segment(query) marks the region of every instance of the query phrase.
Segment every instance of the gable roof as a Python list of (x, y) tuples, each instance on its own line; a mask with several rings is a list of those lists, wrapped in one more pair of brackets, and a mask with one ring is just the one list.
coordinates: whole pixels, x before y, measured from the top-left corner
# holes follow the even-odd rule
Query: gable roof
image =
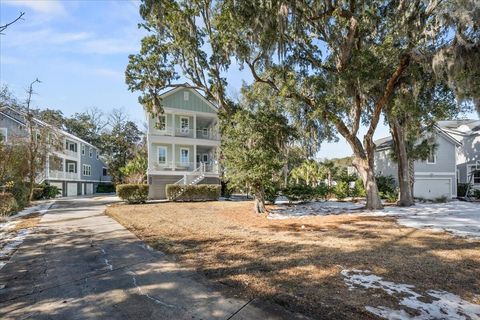
[[(34, 117), (33, 119), (39, 126), (52, 128), (54, 130), (69, 138), (79, 141), (84, 144), (94, 148), (97, 149), (97, 147), (78, 137), (74, 135), (47, 123), (40, 120)], [(4, 112), (7, 109), (14, 112), (23, 117), (27, 117), (25, 112), (6, 106), (8, 107), (4, 107), (0, 108), (0, 114), (1, 114), (18, 123), (24, 126), (26, 126), (25, 122), (15, 118)]]
[(464, 136), (465, 135), (473, 135), (480, 134), (480, 120), (468, 119), (458, 120), (439, 121), (438, 124), (442, 129), (455, 134)]
[[(376, 146), (376, 150), (379, 151), (391, 148), (393, 144), (393, 140), (391, 136), (381, 138), (374, 141), (374, 143)], [(435, 125), (434, 128), (437, 134), (441, 135), (443, 137), (448, 141), (457, 146), (459, 146), (463, 144), (457, 140), (450, 135), (441, 128), (440, 127)]]
[(213, 111), (218, 112), (218, 107), (207, 99), (203, 94), (202, 94), (195, 88), (189, 84), (187, 83), (183, 83), (185, 84), (180, 84), (175, 87), (168, 90), (161, 94), (160, 97), (163, 99), (180, 91), (186, 89), (192, 92), (209, 106)]

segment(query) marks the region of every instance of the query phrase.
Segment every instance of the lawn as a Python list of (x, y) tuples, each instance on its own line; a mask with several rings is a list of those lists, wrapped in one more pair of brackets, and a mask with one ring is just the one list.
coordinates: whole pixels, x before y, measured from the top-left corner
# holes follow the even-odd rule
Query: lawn
[[(404, 309), (413, 315), (420, 312), (399, 306), (403, 297), (412, 293), (399, 292), (395, 294), (379, 285), (394, 286), (398, 284), (415, 285), (409, 288), (422, 296), (417, 302), (430, 307), (437, 302), (434, 293), (427, 290), (445, 291), (465, 300), (459, 304), (480, 304), (480, 241), (457, 238), (444, 232), (436, 232), (405, 227), (396, 223), (394, 217), (379, 217), (350, 214), (274, 220), (252, 213), (252, 202), (207, 202), (203, 203), (164, 203), (140, 205), (128, 205), (120, 204), (109, 207), (106, 212), (153, 247), (176, 257), (179, 262), (196, 270), (212, 280), (226, 285), (225, 290), (240, 296), (265, 298), (280, 304), (291, 310), (300, 312), (317, 319), (345, 318), (370, 319), (381, 313), (377, 310), (393, 310)], [(385, 281), (377, 281), (369, 286), (356, 278), (345, 277), (361, 270), (367, 270)], [(475, 305), (469, 305), (474, 315), (478, 310)], [(450, 314), (439, 307), (441, 314)]]

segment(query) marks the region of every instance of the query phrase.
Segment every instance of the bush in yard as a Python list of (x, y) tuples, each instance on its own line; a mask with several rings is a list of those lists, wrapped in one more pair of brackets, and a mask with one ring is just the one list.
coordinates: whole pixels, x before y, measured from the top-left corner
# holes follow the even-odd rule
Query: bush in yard
[(466, 192), (469, 185), (468, 183), (458, 183), (457, 186), (457, 195), (458, 197), (462, 197), (466, 196)]
[(21, 182), (17, 182), (7, 185), (6, 191), (14, 195), (16, 202), (17, 208), (15, 209), (20, 210), (22, 209), (29, 204), (29, 189), (27, 185), (25, 183)]
[(392, 198), (394, 194), (397, 194), (397, 189), (395, 184), (395, 180), (393, 176), (377, 176), (376, 178), (378, 190), (380, 195), (382, 199)]
[(32, 199), (34, 200), (38, 200), (42, 199), (44, 189), (42, 188), (44, 187), (35, 187), (33, 190), (33, 194)]
[(10, 214), (18, 209), (17, 203), (13, 194), (7, 192), (5, 193), (0, 193), (0, 216), (5, 216)]
[(315, 198), (318, 199), (328, 200), (332, 192), (332, 188), (325, 184), (326, 183), (322, 183), (316, 187), (315, 190)]
[(334, 193), (337, 199), (338, 200), (342, 200), (346, 198), (349, 194), (350, 190), (349, 183), (345, 181), (339, 181), (334, 188)]
[(290, 201), (303, 201), (301, 202), (309, 201), (315, 198), (316, 194), (316, 192), (315, 188), (305, 185), (293, 185), (283, 189), (282, 194), (287, 197)]
[(126, 201), (130, 204), (134, 204), (145, 203), (148, 197), (148, 193), (149, 187), (147, 184), (120, 184), (116, 186), (116, 190), (117, 194), (121, 199)]
[(213, 184), (186, 185), (170, 184), (166, 186), (166, 195), (168, 200), (173, 201), (213, 201), (218, 200), (221, 194), (221, 185)]
[(361, 197), (365, 197), (366, 194), (365, 191), (362, 180), (361, 179), (357, 179), (355, 182), (354, 186), (350, 191), (350, 195), (352, 198)]
[(279, 195), (280, 194), (280, 190), (277, 186), (273, 185), (268, 185), (266, 186), (265, 187), (265, 200), (273, 204), (274, 204), (276, 199)]
[(96, 193), (111, 193), (115, 192), (115, 187), (113, 184), (109, 183), (101, 183), (97, 186)]

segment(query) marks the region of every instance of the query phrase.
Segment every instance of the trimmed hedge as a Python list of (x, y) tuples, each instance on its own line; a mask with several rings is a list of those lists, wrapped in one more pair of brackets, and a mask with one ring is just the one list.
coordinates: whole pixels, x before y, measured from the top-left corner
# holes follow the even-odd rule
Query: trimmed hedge
[(213, 201), (218, 200), (221, 194), (221, 185), (213, 184), (187, 185), (181, 185), (167, 184), (166, 187), (166, 195), (168, 200), (173, 201)]
[(121, 184), (116, 186), (116, 193), (121, 199), (126, 201), (130, 204), (134, 204), (145, 203), (148, 197), (149, 186), (146, 184)]
[(0, 193), (0, 215), (3, 216), (8, 215), (18, 209), (17, 202), (13, 194), (6, 192), (8, 193)]
[(111, 183), (100, 183), (97, 187), (96, 192), (99, 193), (111, 193), (115, 192), (115, 186)]

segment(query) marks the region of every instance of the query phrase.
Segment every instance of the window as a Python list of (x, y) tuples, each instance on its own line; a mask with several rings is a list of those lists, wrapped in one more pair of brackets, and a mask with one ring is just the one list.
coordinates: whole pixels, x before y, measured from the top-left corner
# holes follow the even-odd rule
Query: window
[(188, 164), (189, 162), (189, 149), (181, 148), (180, 153), (180, 161), (182, 165), (184, 164)]
[(0, 128), (0, 141), (5, 142), (7, 142), (7, 128)]
[(93, 148), (90, 147), (89, 150), (89, 157), (92, 158), (93, 156)]
[(84, 164), (83, 167), (83, 175), (86, 176), (91, 176), (91, 166), (89, 165)]
[(428, 157), (426, 162), (428, 163), (426, 164), (435, 164), (436, 162), (436, 155), (434, 150), (432, 148), (432, 151), (430, 153), (429, 157)]
[(204, 137), (208, 136), (208, 128), (203, 128), (202, 133), (203, 131), (203, 136), (206, 136)]
[(180, 122), (181, 132), (184, 133), (188, 133), (189, 129), (189, 118), (187, 117), (182, 117), (180, 118)]
[(107, 168), (103, 167), (102, 174), (104, 176), (108, 176), (108, 172)]
[(165, 115), (161, 115), (158, 117), (157, 128), (158, 130), (162, 130), (162, 131), (166, 130), (166, 117)]
[(208, 154), (203, 154), (203, 159), (202, 159), (204, 163), (207, 163), (208, 161)]
[(189, 92), (188, 91), (184, 91), (184, 100), (187, 101), (189, 100)]
[(96, 155), (96, 159), (99, 160), (99, 155), (97, 151)]
[(85, 145), (82, 144), (81, 149), (81, 154), (84, 155), (85, 155)]
[(158, 164), (164, 165), (165, 163), (166, 165), (167, 157), (167, 151), (166, 147), (164, 147), (160, 146), (159, 148), (158, 146)]
[[(473, 177), (472, 182), (474, 184), (480, 184), (480, 169), (478, 161), (477, 163), (478, 164), (469, 166), (470, 170), (470, 174), (473, 174)], [(470, 180), (470, 175), (469, 178)]]
[(72, 162), (68, 163), (67, 164), (67, 172), (71, 173), (75, 173), (76, 169), (75, 171), (75, 163), (70, 163)]

